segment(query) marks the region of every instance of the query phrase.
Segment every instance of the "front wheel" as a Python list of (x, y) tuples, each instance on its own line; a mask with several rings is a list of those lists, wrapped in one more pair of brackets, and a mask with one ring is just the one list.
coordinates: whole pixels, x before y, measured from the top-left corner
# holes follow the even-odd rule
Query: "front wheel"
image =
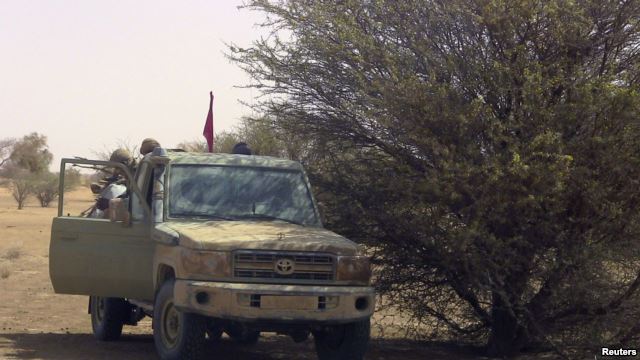
[(195, 360), (203, 357), (205, 342), (206, 323), (205, 318), (195, 314), (182, 312), (175, 307), (173, 297), (174, 281), (167, 281), (162, 286), (156, 296), (154, 307), (153, 320), (153, 332), (155, 345), (160, 358), (166, 360), (191, 359)]
[(370, 319), (360, 321), (343, 325), (332, 326), (322, 331), (314, 331), (314, 337), (316, 350), (319, 360), (362, 360), (366, 352), (370, 335)]
[(119, 298), (112, 298), (106, 297), (90, 296), (90, 308), (92, 328), (94, 336), (99, 340), (104, 341), (111, 341), (119, 339), (121, 335), (123, 326), (131, 310), (130, 305), (126, 300)]

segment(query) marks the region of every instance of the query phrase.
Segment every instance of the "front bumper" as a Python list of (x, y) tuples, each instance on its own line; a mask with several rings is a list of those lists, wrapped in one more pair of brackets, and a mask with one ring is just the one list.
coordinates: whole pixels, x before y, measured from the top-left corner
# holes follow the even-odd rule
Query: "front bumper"
[(261, 284), (211, 282), (184, 280), (175, 280), (174, 300), (177, 307), (183, 311), (197, 313), (207, 316), (225, 319), (245, 321), (265, 321), (343, 323), (370, 317), (375, 307), (375, 294), (373, 288), (369, 287)]

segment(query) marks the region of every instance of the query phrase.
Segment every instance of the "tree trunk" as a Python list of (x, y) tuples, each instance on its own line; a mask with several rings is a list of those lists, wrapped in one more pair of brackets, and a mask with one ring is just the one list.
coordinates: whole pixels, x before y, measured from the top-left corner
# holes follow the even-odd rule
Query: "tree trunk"
[(493, 357), (503, 357), (512, 356), (516, 354), (528, 343), (529, 339), (528, 333), (523, 326), (519, 322), (510, 304), (505, 304), (499, 294), (495, 293), (493, 295), (492, 314), (491, 312), (492, 323), (490, 336), (487, 345), (487, 355)]

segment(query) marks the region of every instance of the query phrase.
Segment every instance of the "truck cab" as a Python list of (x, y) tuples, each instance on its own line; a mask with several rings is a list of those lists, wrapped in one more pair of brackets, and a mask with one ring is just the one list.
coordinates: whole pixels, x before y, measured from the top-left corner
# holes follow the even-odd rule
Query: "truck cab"
[(118, 339), (124, 325), (134, 325), (144, 316), (152, 316), (155, 348), (162, 359), (196, 359), (202, 357), (204, 350), (225, 332), (234, 340), (246, 344), (257, 342), (261, 332), (273, 332), (290, 335), (294, 341), (305, 341), (312, 333), (319, 359), (361, 359), (366, 351), (370, 330), (369, 320), (375, 306), (375, 295), (370, 283), (371, 272), (368, 258), (361, 247), (346, 238), (323, 228), (309, 182), (301, 165), (293, 161), (270, 157), (225, 154), (189, 153), (158, 148), (142, 159), (134, 175), (122, 164), (89, 160), (63, 159), (61, 163), (61, 191), (67, 164), (118, 167), (127, 179), (127, 197), (110, 201), (110, 219), (97, 219), (65, 215), (62, 191), (57, 218), (53, 219), (50, 250), (50, 277), (56, 293), (89, 295), (90, 299), (89, 311), (95, 336), (102, 341)]

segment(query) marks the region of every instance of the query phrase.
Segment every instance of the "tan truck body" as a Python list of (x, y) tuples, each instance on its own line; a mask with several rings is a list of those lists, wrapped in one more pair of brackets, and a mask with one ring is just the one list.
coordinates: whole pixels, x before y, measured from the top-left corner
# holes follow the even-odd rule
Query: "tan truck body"
[(296, 162), (268, 157), (216, 154), (194, 154), (179, 152), (169, 152), (161, 155), (149, 154), (142, 160), (135, 175), (118, 163), (63, 158), (60, 173), (64, 175), (67, 164), (76, 164), (119, 168), (129, 180), (129, 204), (108, 219), (95, 219), (71, 216), (64, 211), (64, 178), (61, 178), (61, 192), (58, 216), (53, 219), (50, 249), (50, 277), (56, 293), (89, 295), (96, 297), (122, 298), (139, 305), (145, 304), (149, 316), (156, 295), (164, 282), (172, 280), (175, 306), (181, 311), (227, 321), (278, 323), (340, 324), (366, 319), (372, 315), (375, 301), (374, 290), (369, 286), (370, 274), (369, 262), (357, 244), (322, 227), (312, 195), (308, 190), (318, 221), (310, 225), (275, 221), (172, 218), (169, 209), (168, 198), (171, 191), (171, 168), (179, 165), (271, 169), (301, 173), (308, 188), (308, 181), (301, 166)]

